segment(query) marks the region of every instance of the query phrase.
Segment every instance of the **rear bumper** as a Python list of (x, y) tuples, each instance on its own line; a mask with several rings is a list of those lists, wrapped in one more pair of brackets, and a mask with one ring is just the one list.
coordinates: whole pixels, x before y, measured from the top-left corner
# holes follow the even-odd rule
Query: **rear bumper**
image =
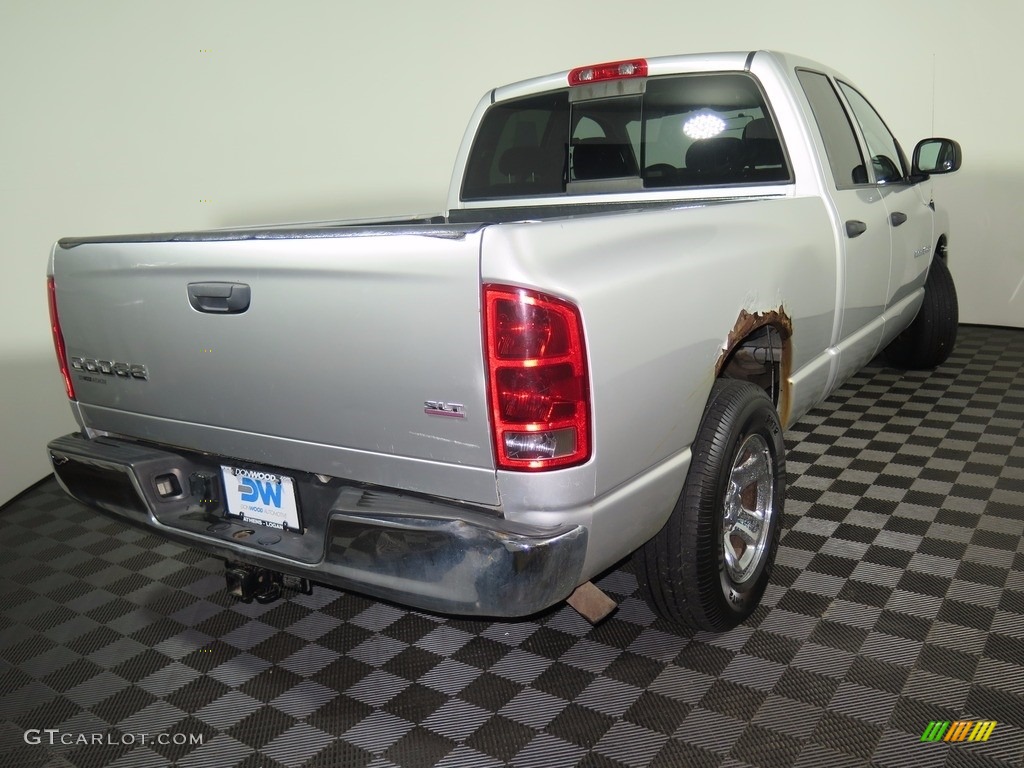
[[(223, 515), (219, 465), (241, 462), (105, 437), (91, 440), (74, 433), (51, 441), (48, 448), (56, 479), (70, 496), (109, 515), (224, 559), (243, 562), (422, 609), (453, 614), (504, 617), (529, 615), (563, 600), (579, 584), (587, 550), (588, 530), (581, 526), (538, 527), (514, 523), (486, 510), (406, 495), (398, 492), (283, 470), (295, 480), (303, 515), (303, 532), (266, 528)], [(179, 494), (160, 497), (155, 479), (171, 475), (178, 479)]]

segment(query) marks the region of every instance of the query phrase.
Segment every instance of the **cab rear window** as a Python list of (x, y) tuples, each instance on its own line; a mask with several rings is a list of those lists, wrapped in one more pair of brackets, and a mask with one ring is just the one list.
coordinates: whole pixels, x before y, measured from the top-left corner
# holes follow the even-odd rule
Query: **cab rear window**
[(783, 145), (755, 78), (741, 73), (675, 76), (636, 81), (633, 93), (609, 95), (607, 88), (565, 90), (496, 104), (485, 114), (469, 157), (461, 197), (466, 201), (538, 196), (608, 193), (654, 188), (763, 184), (792, 180)]

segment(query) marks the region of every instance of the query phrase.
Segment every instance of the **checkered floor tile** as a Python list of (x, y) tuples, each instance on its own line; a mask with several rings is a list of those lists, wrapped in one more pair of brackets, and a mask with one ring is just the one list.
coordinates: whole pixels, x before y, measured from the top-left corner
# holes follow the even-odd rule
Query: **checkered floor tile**
[(224, 594), (221, 562), (123, 526), (66, 499), (51, 480), (30, 490), (0, 511), (0, 766), (218, 766), (398, 768), (525, 766), (1021, 766), (1024, 750), (1024, 331), (966, 327), (949, 362), (932, 373), (904, 373), (875, 362), (787, 434), (790, 480), (783, 539), (771, 588), (752, 620), (728, 634), (680, 634), (658, 620), (636, 594), (636, 580), (627, 562), (598, 582), (621, 604), (616, 614), (595, 629), (566, 606), (517, 622), (470, 621), (423, 614), (323, 587), (268, 605), (238, 603)]

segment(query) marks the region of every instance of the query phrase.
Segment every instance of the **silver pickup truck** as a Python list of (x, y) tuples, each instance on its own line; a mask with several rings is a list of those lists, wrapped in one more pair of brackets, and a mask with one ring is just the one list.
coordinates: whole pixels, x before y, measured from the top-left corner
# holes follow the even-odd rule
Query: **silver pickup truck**
[(431, 611), (482, 616), (524, 616), (594, 589), (590, 580), (634, 552), (640, 586), (660, 616), (681, 625), (724, 631), (751, 614), (767, 585), (778, 542), (785, 494), (784, 430), (880, 351), (902, 367), (934, 367), (945, 359), (956, 339), (957, 305), (947, 259), (947, 219), (933, 202), (930, 176), (958, 169), (962, 151), (952, 139), (925, 139), (909, 159), (877, 113), (852, 82), (825, 66), (785, 54), (760, 51), (629, 60), (588, 66), (495, 89), (480, 100), (460, 149), (445, 214), (429, 217), (59, 240), (48, 269), (52, 327), (60, 367), (80, 430), (48, 444), (56, 478), (71, 496), (95, 508), (226, 560), (229, 588), (244, 599), (273, 600), (282, 587), (324, 583)]

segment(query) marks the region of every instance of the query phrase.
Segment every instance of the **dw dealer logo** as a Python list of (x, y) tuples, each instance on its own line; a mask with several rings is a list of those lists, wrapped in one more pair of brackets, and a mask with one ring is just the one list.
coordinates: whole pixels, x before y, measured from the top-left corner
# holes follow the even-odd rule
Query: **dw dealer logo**
[(997, 721), (931, 721), (925, 729), (920, 740), (924, 742), (937, 742), (941, 741), (950, 742), (983, 742), (988, 740), (997, 725)]
[(236, 471), (239, 484), (239, 490), (242, 502), (255, 502), (259, 500), (265, 505), (271, 505), (279, 509), (281, 508), (282, 486), (278, 477), (261, 473), (252, 473), (244, 470)]

